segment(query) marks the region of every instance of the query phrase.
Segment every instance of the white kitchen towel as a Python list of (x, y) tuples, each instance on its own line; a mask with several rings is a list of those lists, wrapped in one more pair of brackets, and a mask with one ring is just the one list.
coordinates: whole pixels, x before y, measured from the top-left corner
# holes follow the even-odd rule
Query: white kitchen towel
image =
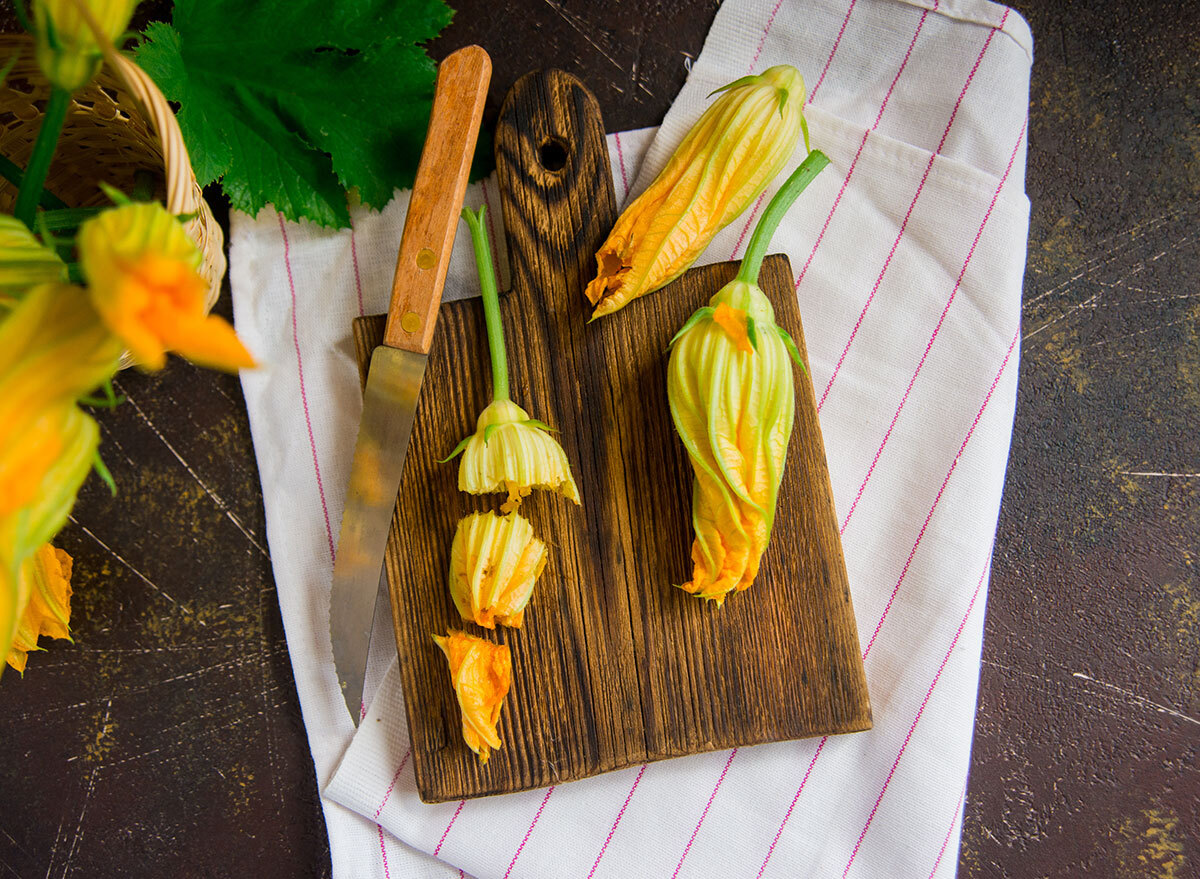
[[(337, 876), (617, 877), (796, 876), (928, 877), (954, 875), (973, 724), (986, 587), (1015, 403), (1019, 311), (1028, 215), (1023, 179), (1031, 36), (1019, 15), (983, 0), (918, 3), (895, 0), (728, 0), (685, 86), (641, 162), (643, 137), (609, 137), (618, 194), (646, 185), (699, 114), (713, 88), (776, 63), (794, 63), (809, 83), (811, 141), (833, 160), (791, 210), (772, 246), (792, 259), (874, 711), (874, 730), (856, 735), (755, 747), (668, 761), (539, 791), (435, 806), (421, 804), (414, 787), (398, 676), (387, 652), (374, 649), (369, 687), (379, 693), (354, 741), (332, 670), (326, 631), (329, 575), (359, 405), (348, 322), (356, 313), (383, 310), (405, 200), (376, 215), (356, 211), (354, 233), (327, 233), (268, 214), (234, 218), (231, 266), (238, 329), (269, 367), (244, 376), (282, 612), (325, 807)], [(718, 236), (701, 262), (738, 256), (769, 192), (749, 213)], [(473, 289), (470, 259), (458, 259), (446, 294)]]

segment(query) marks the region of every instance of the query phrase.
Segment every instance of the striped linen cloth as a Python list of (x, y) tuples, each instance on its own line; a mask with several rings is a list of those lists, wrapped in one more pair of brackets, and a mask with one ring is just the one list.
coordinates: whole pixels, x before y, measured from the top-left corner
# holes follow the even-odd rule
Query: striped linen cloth
[[(335, 875), (350, 877), (581, 877), (948, 877), (955, 873), (975, 705), (987, 580), (1015, 403), (1019, 311), (1029, 207), (1023, 188), (1031, 36), (1018, 14), (983, 0), (811, 0), (729, 0), (720, 9), (702, 54), (660, 129), (608, 137), (619, 198), (646, 186), (720, 85), (777, 63), (795, 63), (810, 86), (810, 136), (833, 162), (793, 207), (773, 243), (792, 258), (874, 712), (875, 729), (856, 735), (761, 746), (667, 761), (542, 790), (436, 806), (423, 805), (415, 793), (392, 637), (382, 624), (372, 649), (367, 720), (355, 734), (338, 692), (326, 633), (331, 565), (359, 406), (348, 321), (357, 313), (383, 311), (406, 200), (403, 195), (381, 214), (356, 211), (354, 231), (332, 233), (282, 221), (273, 213), (234, 218), (231, 257), (237, 326), (267, 368), (244, 375), (283, 618), (325, 808)], [(770, 190), (748, 215), (719, 234), (700, 262), (737, 258)], [(475, 285), (463, 235), (446, 296), (463, 295)], [(495, 198), (494, 184), (470, 192), (470, 204)]]

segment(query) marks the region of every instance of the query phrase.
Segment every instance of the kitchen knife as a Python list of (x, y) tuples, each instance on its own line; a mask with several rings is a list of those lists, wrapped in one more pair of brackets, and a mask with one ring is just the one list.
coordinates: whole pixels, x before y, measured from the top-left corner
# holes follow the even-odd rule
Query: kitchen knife
[(383, 343), (372, 355), (335, 561), (330, 599), (330, 630), (337, 675), (346, 703), (356, 726), (360, 716), (367, 656), (386, 543), (460, 213), (491, 74), (490, 56), (480, 46), (468, 46), (449, 55), (439, 65), (431, 116), (400, 243)]

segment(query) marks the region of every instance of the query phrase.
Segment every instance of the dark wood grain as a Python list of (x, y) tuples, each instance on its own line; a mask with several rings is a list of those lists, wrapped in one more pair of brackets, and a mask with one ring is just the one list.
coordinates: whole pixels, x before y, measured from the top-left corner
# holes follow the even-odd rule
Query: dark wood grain
[[(599, 108), (579, 80), (558, 70), (521, 78), (505, 101), (496, 134), (497, 165), (514, 288), (502, 300), (514, 399), (559, 430), (583, 496), (583, 507), (537, 492), (521, 509), (550, 547), (550, 558), (520, 631), (502, 629), (490, 636), (511, 647), (515, 678), (500, 725), (506, 745), (483, 767), (461, 741), (459, 713), (442, 656), (428, 635), (463, 628), (445, 587), (449, 548), (458, 519), (470, 510), (496, 508), (497, 499), (457, 493), (457, 465), (436, 463), (472, 427), (490, 392), (482, 311), (477, 299), (443, 305), (421, 396), (389, 546), (387, 563), (418, 788), (429, 802), (549, 785), (649, 761), (690, 753), (870, 728), (870, 709), (811, 381), (796, 368), (797, 411), (773, 538), (754, 586), (717, 609), (672, 587), (689, 577), (691, 470), (669, 416), (665, 382), (667, 344), (678, 327), (736, 273), (734, 262), (693, 269), (668, 288), (590, 326), (583, 289), (593, 272), (595, 250), (617, 218)], [(805, 347), (787, 257), (772, 256), (761, 278), (782, 325)], [(359, 320), (354, 334), (361, 363), (381, 340), (382, 318)]]

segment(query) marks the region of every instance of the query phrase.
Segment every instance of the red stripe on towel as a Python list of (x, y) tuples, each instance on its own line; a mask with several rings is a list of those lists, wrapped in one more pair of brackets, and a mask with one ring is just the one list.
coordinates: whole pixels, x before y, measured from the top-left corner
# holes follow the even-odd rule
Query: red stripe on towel
[(976, 603), (990, 567), (990, 549), (989, 560), (985, 565), (971, 599), (949, 646), (911, 724), (901, 746), (861, 831), (842, 874), (842, 879), (846, 879), (851, 867), (859, 852), (863, 841), (878, 811), (881, 802), (892, 780), (922, 716), (957, 644)]
[(648, 764), (643, 763), (620, 809), (588, 874), (587, 879), (592, 879), (600, 862), (608, 847), (639, 784)]
[(460, 800), (454, 813), (442, 835), (433, 853), (435, 857), (439, 854), (442, 847), (447, 836), (461, 812), (466, 801)]
[[(988, 30), (988, 35), (969, 73), (956, 101), (937, 148), (930, 157), (912, 200), (909, 205), (900, 228), (878, 276), (844, 347), (818, 404), (818, 412), (824, 403), (870, 306), (878, 291), (895, 254), (905, 234), (910, 219), (916, 204), (924, 188), (934, 161), (943, 148), (966, 93), (998, 29), (994, 28)], [(815, 245), (805, 266), (806, 270), (818, 245)], [(1008, 15), (1006, 10), (1001, 26)]]
[(965, 807), (966, 785), (958, 801), (954, 815), (947, 831), (936, 859), (929, 875), (928, 879), (933, 879), (936, 873), (948, 846), (953, 830), (957, 823)]
[(882, 615), (874, 630), (863, 655), (864, 660), (868, 656), (891, 609), (900, 588), (907, 575), (916, 552), (922, 541), (935, 511), (970, 439), (978, 425), (1005, 370), (1019, 337), (1019, 327), (1012, 339), (998, 371), (986, 395), (984, 400), (958, 450), (945, 477), (940, 486), (930, 510), (925, 518), (914, 544), (908, 556), (899, 578), (891, 593)]
[(997, 186), (968, 252), (951, 293), (943, 309), (885, 433), (852, 503), (840, 527), (840, 534), (844, 532), (860, 500), (909, 397), (915, 383), (943, 326), (948, 312), (956, 297), (985, 228), (1011, 171), (1020, 146), (1024, 139), (1027, 127), (1027, 122), (1022, 127), (1009, 159), (1006, 169)]
[[(949, 480), (955, 470), (965, 448), (981, 419), (1006, 368), (1019, 336), (1018, 327), (985, 397), (945, 477), (915, 542), (900, 578), (892, 592), (888, 602), (863, 655), (865, 661), (886, 618), (928, 526), (930, 520), (940, 501)], [(758, 874), (761, 878), (772, 855), (779, 838), (793, 811), (797, 801), (805, 786), (828, 738), (823, 737), (806, 770), (801, 783), (782, 821)]]
[(290, 292), (292, 312), (292, 327), (294, 348), (296, 355), (299, 387), (318, 491), (322, 508), (332, 565), (335, 555), (335, 548), (327, 505), (315, 442), (305, 384), (301, 351), (298, 332), (296, 290), (290, 260), (290, 247), (283, 215), (278, 213), (284, 252), (284, 259)]
[(554, 791), (556, 787), (552, 786), (547, 789), (546, 794), (521, 842), (513, 856), (502, 879), (509, 879), (513, 869), (522, 851), (534, 829), (551, 795)]
[(678, 863), (670, 879), (677, 879), (686, 858), (702, 826), (712, 804), (739, 749), (734, 748), (730, 753), (729, 757), (703, 810), (698, 822), (689, 839)]

